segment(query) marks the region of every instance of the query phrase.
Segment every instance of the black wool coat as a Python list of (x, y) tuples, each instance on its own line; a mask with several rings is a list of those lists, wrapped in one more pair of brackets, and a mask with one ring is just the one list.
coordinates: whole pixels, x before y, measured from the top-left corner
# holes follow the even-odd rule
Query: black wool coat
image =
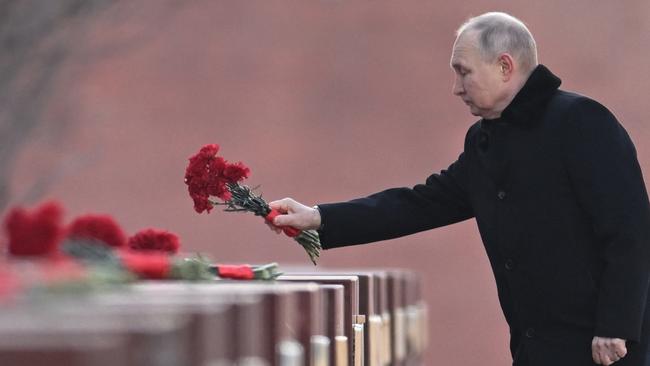
[(645, 363), (650, 327), (648, 307), (648, 293), (650, 270), (650, 205), (634, 146), (626, 131), (606, 108), (592, 99), (558, 89), (561, 81), (541, 64), (535, 70), (499, 119), (479, 121), (470, 127), (465, 140), (463, 153), (449, 168), (427, 178), (425, 183), (409, 188), (389, 189), (366, 197), (345, 202), (319, 205), (323, 226), (319, 232), (324, 249), (390, 239), (475, 218), (495, 276), (500, 303), (511, 332), (511, 350), (516, 361), (518, 352), (526, 352), (532, 366), (573, 366), (592, 365), (591, 342), (594, 335), (627, 339), (628, 353), (616, 366), (641, 365)]

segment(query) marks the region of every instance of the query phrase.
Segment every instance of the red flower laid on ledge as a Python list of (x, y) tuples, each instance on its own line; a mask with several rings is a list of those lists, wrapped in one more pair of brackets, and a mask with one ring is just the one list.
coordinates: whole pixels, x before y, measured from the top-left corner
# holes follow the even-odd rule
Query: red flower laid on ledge
[(277, 263), (270, 263), (265, 265), (253, 266), (245, 264), (239, 265), (215, 264), (210, 266), (210, 271), (220, 278), (224, 279), (243, 280), (273, 280), (284, 273), (278, 271), (278, 267)]
[(69, 226), (68, 230), (67, 237), (71, 239), (81, 239), (98, 240), (112, 247), (117, 248), (126, 246), (126, 237), (122, 229), (116, 221), (110, 215), (88, 214), (76, 218)]
[[(274, 217), (281, 213), (276, 210), (270, 208), (267, 202), (257, 195), (248, 187), (239, 183), (250, 176), (250, 169), (240, 162), (236, 163), (229, 163), (221, 157), (217, 156), (219, 146), (215, 144), (210, 144), (202, 147), (199, 152), (191, 157), (185, 175), (185, 183), (187, 184), (189, 193), (194, 202), (194, 208), (199, 213), (205, 211), (209, 212), (216, 205), (226, 205), (225, 211), (237, 212), (244, 211), (253, 213), (264, 218), (267, 222), (272, 224)], [(314, 230), (308, 230), (302, 231), (292, 227), (281, 227), (286, 235), (294, 238), (307, 252), (312, 262), (316, 265), (316, 258), (319, 257), (321, 248), (318, 233)], [(224, 201), (219, 203), (215, 198)]]
[(142, 253), (123, 250), (117, 252), (122, 265), (125, 269), (138, 276), (144, 279), (170, 279), (173, 266), (173, 262), (168, 256), (163, 253)]
[(5, 227), (7, 231), (9, 240), (8, 247), (9, 254), (16, 256), (49, 256), (57, 254), (59, 244), (64, 235), (64, 231), (62, 223), (63, 215), (63, 210), (60, 204), (54, 201), (50, 201), (42, 204), (34, 209), (29, 211), (22, 207), (13, 208), (9, 213), (5, 220)]
[(142, 230), (128, 239), (128, 248), (135, 251), (156, 251), (171, 254), (175, 254), (179, 251), (180, 244), (178, 236), (168, 231), (152, 229), (148, 229)]

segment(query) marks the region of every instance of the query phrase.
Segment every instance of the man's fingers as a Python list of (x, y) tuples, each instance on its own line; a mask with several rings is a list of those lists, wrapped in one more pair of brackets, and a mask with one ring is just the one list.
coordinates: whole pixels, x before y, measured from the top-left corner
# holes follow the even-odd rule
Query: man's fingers
[(618, 361), (622, 358), (627, 354), (627, 349), (625, 345), (625, 340), (618, 338), (605, 338), (603, 341), (603, 353), (608, 358), (603, 361), (609, 361), (609, 364), (612, 364)]
[(279, 211), (282, 215), (276, 216), (273, 220), (273, 225), (280, 226), (287, 226), (291, 220), (287, 217), (288, 213), (292, 212), (292, 206), (295, 201), (290, 198), (284, 198), (284, 199), (273, 201), (269, 203), (270, 207)]
[(289, 226), (301, 230), (306, 230), (318, 228), (320, 224), (320, 213), (315, 208), (307, 206), (290, 198), (285, 198), (280, 200), (274, 201), (269, 203), (270, 207), (280, 212), (282, 214), (276, 216), (273, 221), (273, 224), (277, 226)]
[(599, 353), (599, 357), (602, 365), (607, 366), (608, 366), (614, 363), (619, 358), (611, 354), (611, 350), (605, 347), (605, 346), (601, 346), (603, 347), (600, 347), (598, 353)]
[(283, 213), (286, 213), (288, 210), (288, 206), (286, 202), (286, 199), (281, 199), (283, 200), (278, 200), (270, 202), (269, 201), (269, 206), (273, 209), (275, 209)]
[(283, 199), (270, 202), (269, 205), (272, 209), (275, 209), (281, 212), (281, 213), (285, 213), (290, 212), (292, 208), (296, 202), (292, 199), (290, 198), (283, 198)]
[(592, 344), (592, 357), (595, 363), (607, 366), (611, 365), (627, 355), (627, 350), (624, 339), (616, 338), (594, 337)]
[(621, 358), (616, 357), (615, 355), (611, 355), (609, 352), (605, 352), (605, 355), (600, 358), (603, 362), (603, 365), (608, 366), (619, 360)]
[(285, 214), (277, 216), (273, 219), (273, 223), (277, 226), (291, 226), (292, 218), (293, 214)]
[(616, 339), (615, 343), (614, 344), (614, 348), (616, 355), (620, 358), (622, 358), (626, 356), (627, 352), (626, 343), (625, 345), (625, 340), (621, 339)]
[(601, 364), (605, 366), (609, 366), (610, 365), (614, 362), (610, 357), (605, 354), (601, 356)]
[(597, 364), (602, 364), (601, 361), (600, 354), (599, 356), (599, 351), (597, 343), (597, 338), (594, 338), (592, 341), (592, 355), (593, 361)]

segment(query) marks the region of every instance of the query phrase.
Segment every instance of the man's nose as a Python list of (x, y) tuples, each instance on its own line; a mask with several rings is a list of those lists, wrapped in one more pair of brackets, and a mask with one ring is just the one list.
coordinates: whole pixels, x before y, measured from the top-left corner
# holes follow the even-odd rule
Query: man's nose
[(463, 94), (464, 90), (462, 86), (462, 83), (460, 82), (458, 77), (456, 77), (452, 88), (452, 92), (454, 95), (459, 96), (462, 94)]

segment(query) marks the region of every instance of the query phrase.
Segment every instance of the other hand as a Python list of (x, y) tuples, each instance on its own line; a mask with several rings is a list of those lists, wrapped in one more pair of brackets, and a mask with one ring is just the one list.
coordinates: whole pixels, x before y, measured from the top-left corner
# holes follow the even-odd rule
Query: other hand
[(601, 337), (595, 336), (592, 341), (592, 356), (595, 363), (607, 366), (616, 362), (626, 356), (627, 352), (626, 343), (626, 339)]
[(269, 224), (270, 228), (277, 233), (281, 233), (283, 231), (278, 226), (290, 226), (302, 230), (309, 230), (318, 229), (321, 224), (320, 212), (315, 208), (307, 206), (290, 198), (286, 198), (279, 200), (268, 203), (270, 207), (279, 211), (282, 215), (277, 216), (273, 222), (274, 226)]

